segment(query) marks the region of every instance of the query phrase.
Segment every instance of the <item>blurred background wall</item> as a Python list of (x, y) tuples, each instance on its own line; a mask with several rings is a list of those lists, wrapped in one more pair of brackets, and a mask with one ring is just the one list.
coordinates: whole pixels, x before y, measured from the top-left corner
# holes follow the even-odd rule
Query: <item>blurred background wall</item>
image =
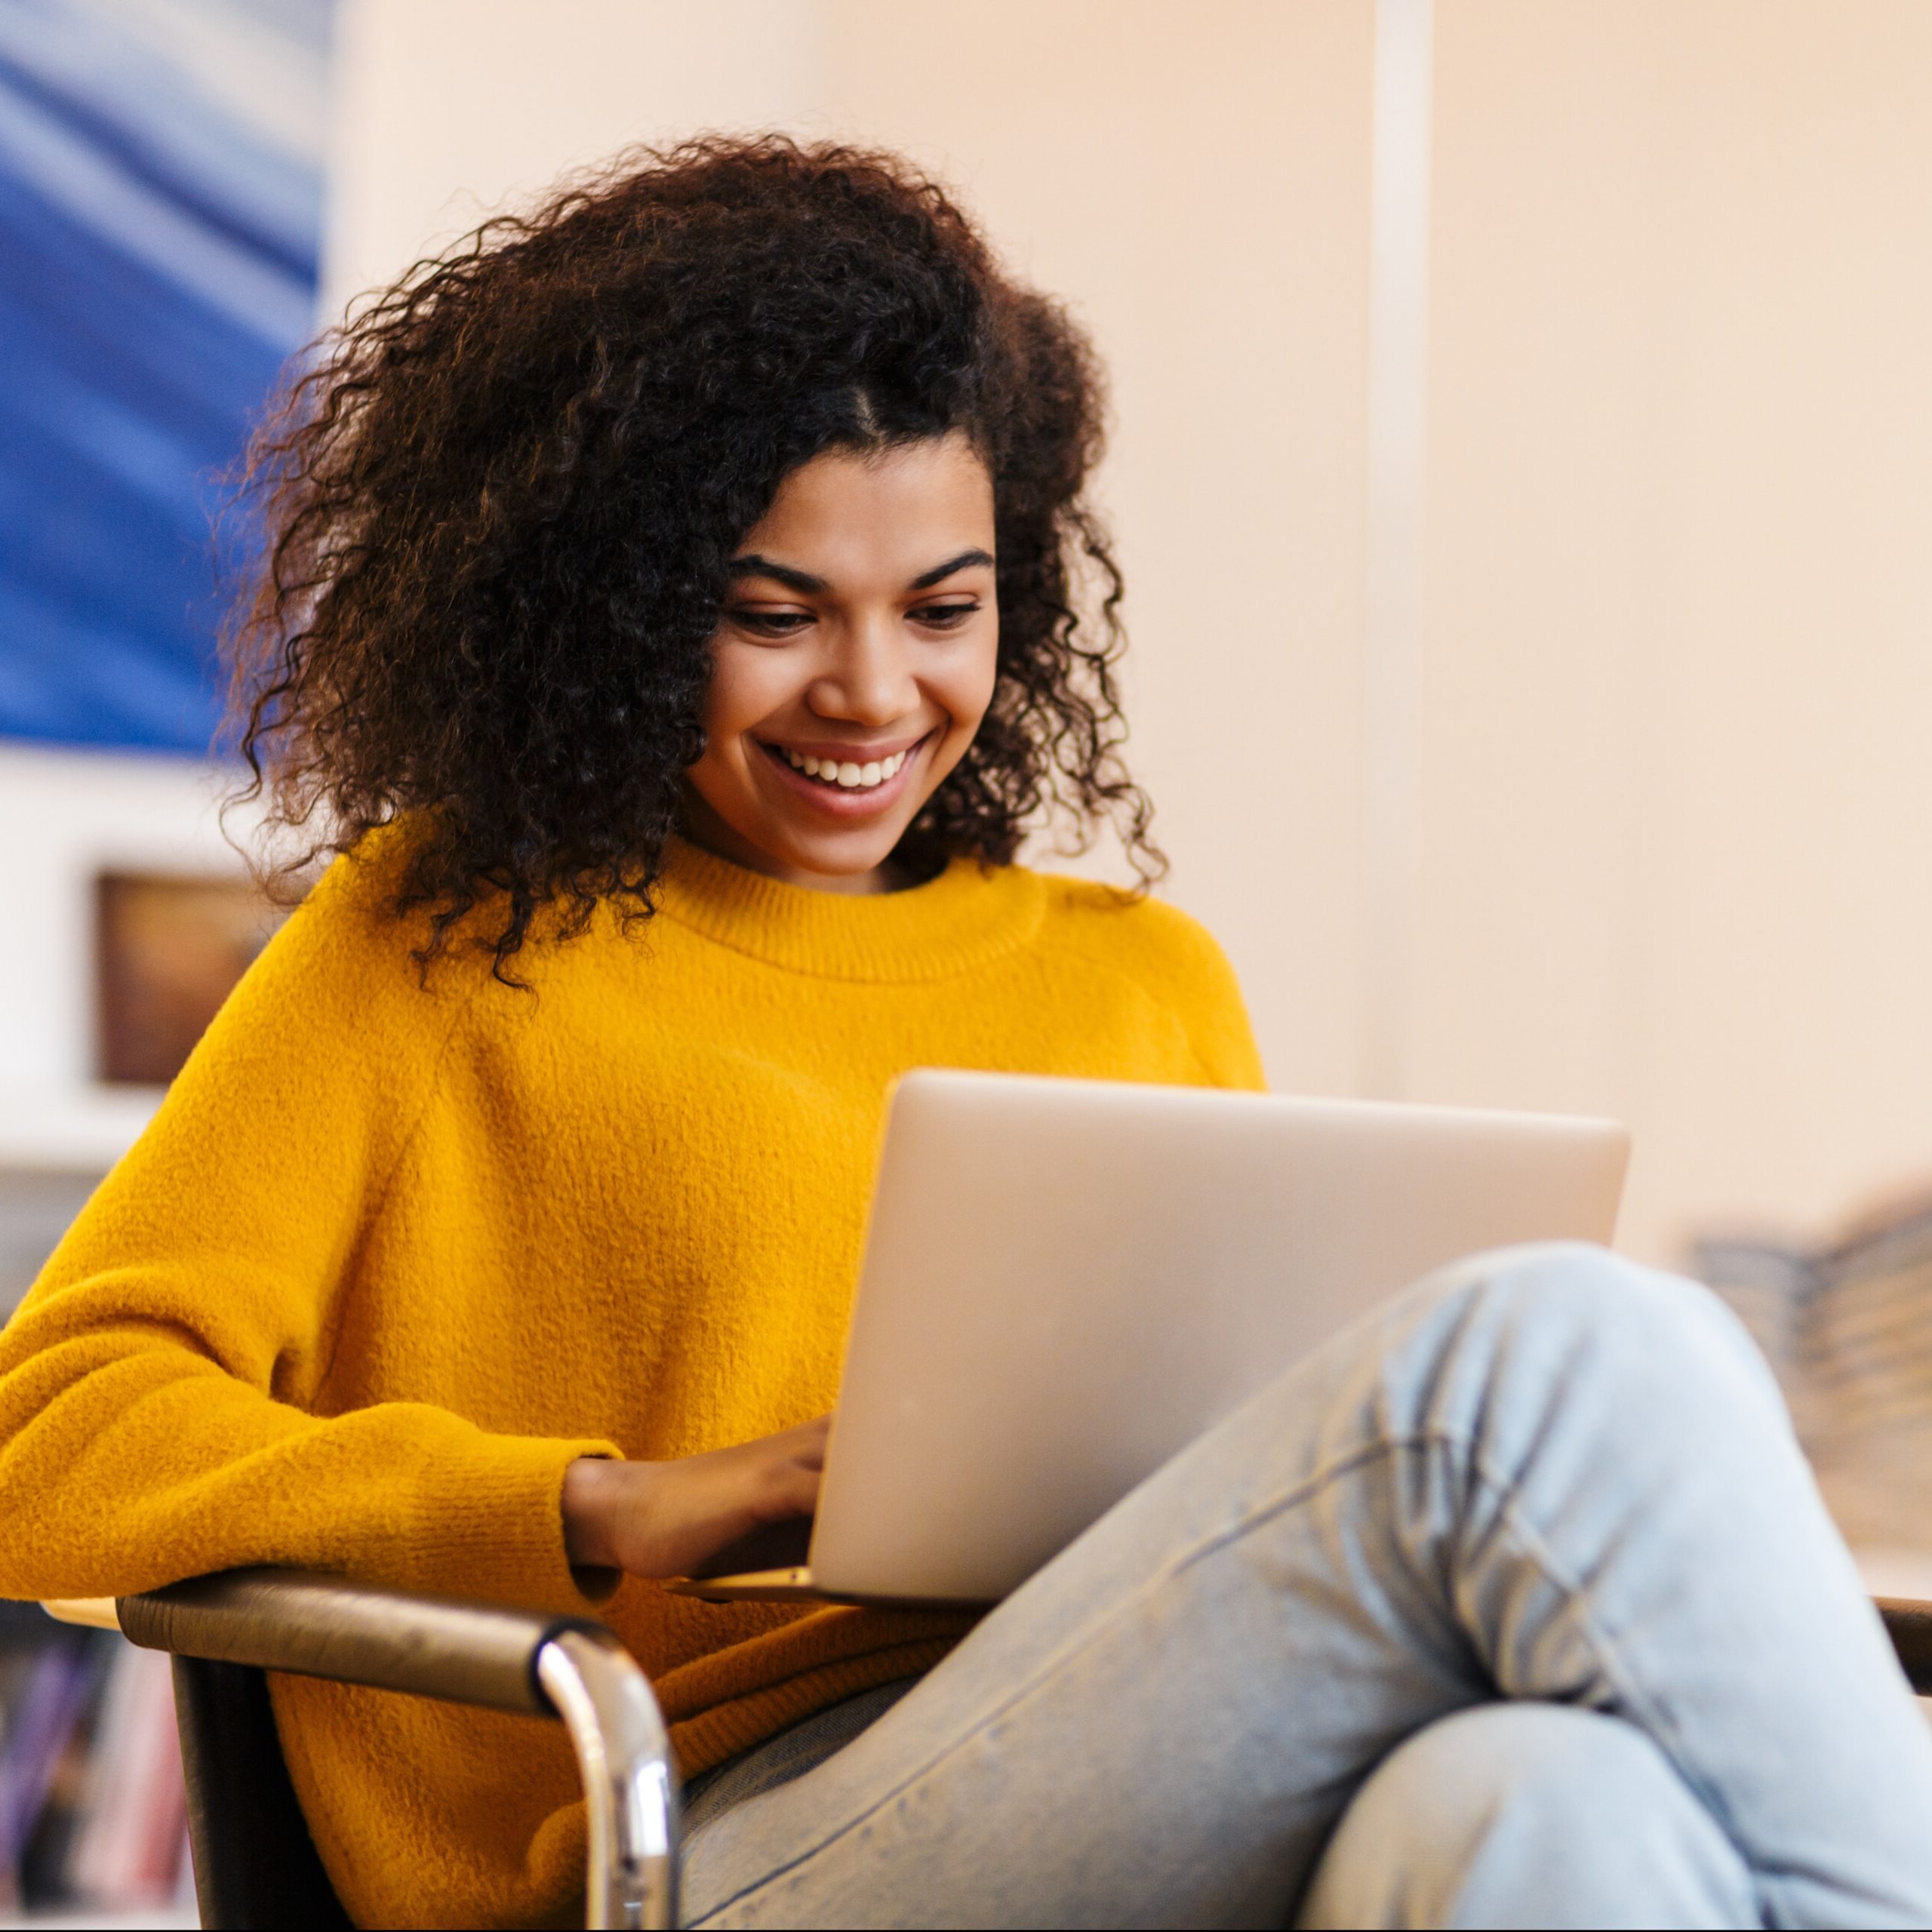
[(1113, 367), (1118, 427), (1103, 487), (1128, 566), (1136, 748), (1176, 864), (1168, 891), (1220, 933), (1239, 966), (1278, 1088), (1358, 1091), (1374, 1038), (1399, 1043), (1389, 1085), (1413, 1098), (1611, 1111), (1638, 1130), (1626, 1239), (1653, 1254), (1711, 1223), (1820, 1223), (1871, 1188), (1932, 1166), (1932, 808), (1928, 306), (1932, 304), (1932, 11), (1912, 0), (1450, 0), (1435, 8), (1423, 586), (1404, 924), (1372, 921), (1363, 786), (1384, 748), (1364, 737), (1371, 89), (1377, 14), (1371, 0), (1219, 0), (1192, 10), (1141, 0), (986, 0), (971, 15), (882, 0), (725, 0), (703, 9), (597, 0), (537, 11), (508, 0), (346, 0), (326, 287), (334, 300), (398, 269), (425, 244), (624, 143), (711, 126), (780, 125), (904, 146), (957, 186), (1011, 260), (1077, 309)]
[(1629, 0), (1550, 7), (1529, 0), (1446, 0), (1437, 19), (1421, 881), (1412, 977), (1415, 1091), (1447, 1097), (1603, 1106), (1634, 1121), (1641, 1151), (1627, 1227), (1640, 1244), (1663, 1248), (1687, 1223), (1818, 1221), (1932, 1158), (1932, 10), (1906, 0)]
[[(1666, 1255), (1688, 1227), (1758, 1221), (1814, 1226), (1891, 1177), (1932, 1169), (1928, 774), (1927, 322), (1932, 11), (1908, 0), (1444, 0), (1433, 10), (1420, 614), (1404, 663), (1414, 727), (1395, 737), (1367, 691), (1374, 0), (1068, 0), (952, 10), (888, 0), (339, 0), (328, 136), (321, 315), (478, 219), (632, 140), (773, 125), (906, 147), (956, 186), (1010, 258), (1084, 317), (1114, 371), (1116, 432), (1101, 488), (1128, 567), (1134, 750), (1175, 863), (1168, 891), (1220, 934), (1241, 973), (1278, 1088), (1615, 1112), (1638, 1130), (1627, 1241)], [(91, 1108), (86, 909), (67, 880), (125, 847), (195, 869), (220, 863), (200, 768), (160, 758), (97, 764), (45, 744), (0, 753), (0, 849), (18, 879), (0, 973), (0, 1086), (20, 1143), (53, 1146), (63, 1105)], [(60, 1143), (109, 1154), (143, 1103), (131, 1096)], [(1399, 852), (1364, 808), (1398, 771)]]

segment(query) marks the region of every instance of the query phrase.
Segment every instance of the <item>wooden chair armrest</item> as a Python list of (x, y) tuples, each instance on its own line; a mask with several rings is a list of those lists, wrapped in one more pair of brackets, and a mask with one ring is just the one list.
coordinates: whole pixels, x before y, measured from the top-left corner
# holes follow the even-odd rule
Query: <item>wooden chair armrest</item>
[(667, 1731), (648, 1678), (611, 1632), (592, 1621), (361, 1585), (335, 1576), (256, 1567), (195, 1579), (115, 1602), (115, 1622), (132, 1643), (154, 1650), (562, 1720), (571, 1739), (583, 1780), (588, 1817), (587, 1924), (592, 1927), (669, 1927), (675, 1924), (678, 1786)]
[(1881, 1597), (1875, 1601), (1912, 1690), (1922, 1696), (1932, 1696), (1932, 1601)]

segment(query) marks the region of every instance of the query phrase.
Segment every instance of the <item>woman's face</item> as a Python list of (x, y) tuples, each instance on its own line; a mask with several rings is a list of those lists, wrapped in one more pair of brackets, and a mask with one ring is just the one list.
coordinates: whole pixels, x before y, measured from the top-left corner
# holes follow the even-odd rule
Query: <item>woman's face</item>
[(831, 451), (803, 464), (783, 481), (768, 512), (741, 543), (723, 617), (713, 639), (703, 755), (689, 770), (686, 830), (698, 843), (746, 866), (795, 884), (851, 893), (887, 889), (886, 860), (909, 823), (968, 748), (992, 698), (996, 671), (993, 491), (988, 471), (964, 437), (950, 435), (868, 454)]

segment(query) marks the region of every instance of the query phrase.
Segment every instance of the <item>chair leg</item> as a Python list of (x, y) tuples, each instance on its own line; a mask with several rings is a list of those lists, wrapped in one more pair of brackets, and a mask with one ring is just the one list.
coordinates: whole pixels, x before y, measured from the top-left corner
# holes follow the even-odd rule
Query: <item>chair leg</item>
[(329, 1883), (287, 1774), (263, 1672), (251, 1667), (177, 1656), (172, 1660), (177, 1717), (187, 1792), (189, 1837), (202, 1926), (232, 1932), (300, 1926), (346, 1932), (351, 1924)]
[(650, 1684), (636, 1663), (609, 1632), (579, 1629), (563, 1631), (547, 1640), (537, 1656), (537, 1678), (567, 1727), (577, 1754), (584, 1789), (587, 1819), (586, 1924), (589, 1927), (671, 1928), (677, 1923), (678, 1788), (666, 1730)]

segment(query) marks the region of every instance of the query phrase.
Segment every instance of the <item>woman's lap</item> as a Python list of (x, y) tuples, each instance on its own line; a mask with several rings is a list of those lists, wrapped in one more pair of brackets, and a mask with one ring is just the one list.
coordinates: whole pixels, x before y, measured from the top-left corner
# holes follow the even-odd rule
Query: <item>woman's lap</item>
[(909, 1690), (918, 1679), (910, 1678), (891, 1681), (839, 1701), (790, 1726), (762, 1743), (699, 1777), (685, 1790), (681, 1827), (687, 1844), (701, 1836), (709, 1823), (746, 1801), (808, 1774), (851, 1743)]
[(1493, 1256), (1421, 1284), (1289, 1374), (1160, 1471), (981, 1624), (953, 1654), (851, 1743), (804, 1774), (711, 1815), (690, 1836), (685, 1895), (693, 1920), (722, 1925), (1285, 1924), (1345, 1806), (1379, 1762), (1426, 1726), (1503, 1694), (1612, 1712), (1642, 1732), (1750, 1869), (1765, 1915), (1780, 1923), (1909, 1923), (1932, 1912), (1932, 1748), (1810, 1481), (1774, 1392), (1740, 1331), (1701, 1292), (1580, 1248)]

